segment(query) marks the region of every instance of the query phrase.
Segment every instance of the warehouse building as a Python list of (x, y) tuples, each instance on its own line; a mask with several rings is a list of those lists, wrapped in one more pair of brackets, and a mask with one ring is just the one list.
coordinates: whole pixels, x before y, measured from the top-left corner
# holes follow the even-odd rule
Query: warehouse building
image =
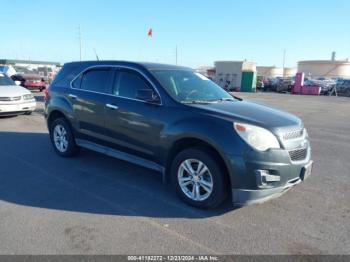
[(325, 77), (326, 78), (350, 78), (350, 60), (310, 60), (308, 61), (302, 61), (298, 62), (298, 72), (303, 72), (306, 77), (313, 78)]
[(61, 63), (55, 62), (41, 61), (23, 60), (4, 59), (0, 59), (0, 64), (3, 65), (9, 65), (17, 67), (25, 67), (29, 68), (36, 69), (40, 67), (47, 67), (54, 68), (62, 66), (59, 64)]
[[(248, 61), (215, 61), (215, 76), (214, 81), (223, 88), (227, 90), (242, 90), (242, 83), (244, 83), (244, 88), (251, 88), (256, 86), (256, 63)], [(254, 91), (253, 89), (249, 91)]]

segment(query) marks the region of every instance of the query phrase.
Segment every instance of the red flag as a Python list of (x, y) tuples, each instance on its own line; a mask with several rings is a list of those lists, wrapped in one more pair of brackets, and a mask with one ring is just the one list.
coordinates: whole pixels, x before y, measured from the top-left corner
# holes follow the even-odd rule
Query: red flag
[(148, 32), (148, 37), (152, 38), (153, 36), (153, 30), (151, 27)]

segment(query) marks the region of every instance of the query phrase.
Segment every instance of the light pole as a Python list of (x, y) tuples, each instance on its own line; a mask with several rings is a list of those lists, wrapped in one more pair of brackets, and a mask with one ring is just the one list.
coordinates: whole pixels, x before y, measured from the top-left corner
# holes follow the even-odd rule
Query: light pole
[(283, 69), (283, 75), (282, 75), (284, 79), (285, 77), (285, 67), (286, 53), (286, 49), (284, 49), (283, 54), (283, 66), (282, 71)]

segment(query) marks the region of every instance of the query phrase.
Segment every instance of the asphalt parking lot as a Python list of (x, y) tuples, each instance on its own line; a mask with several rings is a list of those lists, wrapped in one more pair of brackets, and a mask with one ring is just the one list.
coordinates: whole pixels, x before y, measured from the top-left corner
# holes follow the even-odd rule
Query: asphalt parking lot
[(161, 174), (111, 158), (84, 150), (74, 159), (64, 159), (57, 156), (52, 149), (42, 114), (42, 95), (36, 94), (39, 109), (30, 116), (0, 118), (0, 254), (278, 254), (350, 254), (350, 98), (300, 96), (266, 93), (261, 94), (239, 94), (243, 97), (286, 110), (301, 117), (307, 126), (313, 147), (314, 171), (310, 178), (281, 197), (266, 203), (238, 209), (232, 209), (229, 202), (218, 209), (210, 211), (197, 210), (185, 205), (175, 196), (170, 185), (162, 185)]

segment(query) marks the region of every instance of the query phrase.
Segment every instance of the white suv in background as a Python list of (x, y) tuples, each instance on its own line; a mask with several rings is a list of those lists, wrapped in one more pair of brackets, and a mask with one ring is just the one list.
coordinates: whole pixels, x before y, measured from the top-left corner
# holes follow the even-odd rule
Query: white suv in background
[(2, 73), (0, 73), (0, 116), (5, 116), (23, 114), (31, 114), (35, 110), (36, 106), (36, 102), (34, 97), (30, 91), (20, 86), (17, 86), (9, 77)]

